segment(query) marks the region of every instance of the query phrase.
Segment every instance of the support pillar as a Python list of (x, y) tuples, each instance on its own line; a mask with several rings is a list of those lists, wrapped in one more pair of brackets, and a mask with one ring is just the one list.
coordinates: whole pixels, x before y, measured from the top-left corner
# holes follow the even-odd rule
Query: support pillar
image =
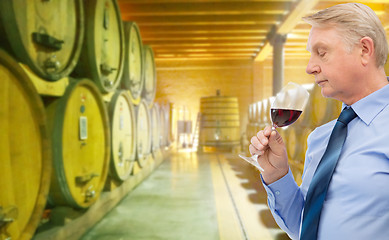
[(282, 88), (284, 81), (284, 44), (286, 40), (286, 35), (275, 34), (272, 42), (273, 48), (273, 95), (276, 95)]

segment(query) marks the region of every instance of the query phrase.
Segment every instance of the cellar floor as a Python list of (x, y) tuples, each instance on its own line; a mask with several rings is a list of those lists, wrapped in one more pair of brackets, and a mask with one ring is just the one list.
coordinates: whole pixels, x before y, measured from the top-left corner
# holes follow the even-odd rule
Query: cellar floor
[(236, 154), (226, 153), (206, 153), (184, 152), (175, 152), (168, 158), (146, 179), (132, 191), (110, 212), (80, 239), (85, 240), (118, 240), (137, 239), (152, 240), (156, 239), (177, 240), (203, 240), (224, 239), (228, 240), (251, 239), (259, 240), (276, 239), (290, 239), (276, 225), (266, 204), (266, 194), (259, 180), (259, 172), (248, 164), (238, 158)]

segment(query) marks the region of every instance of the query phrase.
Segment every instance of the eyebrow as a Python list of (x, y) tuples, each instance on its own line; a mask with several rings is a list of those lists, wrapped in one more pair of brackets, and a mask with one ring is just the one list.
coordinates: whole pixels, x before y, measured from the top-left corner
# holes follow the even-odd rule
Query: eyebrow
[(311, 52), (312, 48), (313, 50), (322, 49), (328, 49), (328, 47), (326, 47), (326, 46), (323, 42), (320, 42), (316, 43), (311, 49), (308, 44), (306, 50), (309, 52)]

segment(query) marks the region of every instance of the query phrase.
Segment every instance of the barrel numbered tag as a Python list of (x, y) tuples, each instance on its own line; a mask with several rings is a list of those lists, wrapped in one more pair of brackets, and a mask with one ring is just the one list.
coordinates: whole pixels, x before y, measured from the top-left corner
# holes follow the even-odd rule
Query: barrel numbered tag
[(88, 132), (87, 129), (88, 131), (87, 121), (87, 117), (83, 116), (80, 116), (79, 121), (79, 134), (80, 140), (86, 140), (88, 136)]

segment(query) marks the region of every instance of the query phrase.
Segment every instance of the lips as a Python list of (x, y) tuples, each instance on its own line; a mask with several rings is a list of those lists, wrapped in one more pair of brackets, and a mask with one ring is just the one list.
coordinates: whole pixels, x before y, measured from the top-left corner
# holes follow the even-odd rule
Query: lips
[(320, 86), (326, 82), (328, 81), (326, 80), (316, 80), (315, 83)]

